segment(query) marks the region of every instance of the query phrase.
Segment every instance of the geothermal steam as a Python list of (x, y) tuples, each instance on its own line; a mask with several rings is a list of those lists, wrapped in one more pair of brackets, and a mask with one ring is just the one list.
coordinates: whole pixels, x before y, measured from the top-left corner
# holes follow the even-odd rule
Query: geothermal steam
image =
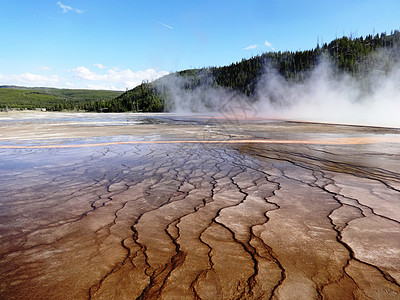
[[(385, 70), (384, 66), (379, 63), (372, 69), (366, 70), (357, 78), (344, 74), (338, 75), (333, 71), (335, 67), (327, 59), (322, 58), (320, 62), (303, 83), (290, 83), (273, 69), (268, 69), (259, 80), (257, 88), (257, 100), (256, 105), (263, 116), (295, 120), (337, 123), (372, 125), (400, 127), (400, 74), (398, 66)], [(376, 54), (376, 62), (380, 62), (380, 57)]]
[(202, 75), (201, 84), (192, 89), (187, 89), (192, 79), (175, 75), (164, 78), (158, 83), (167, 90), (170, 97), (170, 108), (174, 111), (181, 113), (235, 112), (240, 115), (248, 116), (250, 114), (243, 114), (242, 108), (252, 112), (252, 117), (263, 118), (335, 123), (356, 124), (395, 127), (400, 127), (400, 69), (398, 63), (394, 64), (389, 60), (395, 56), (383, 51), (372, 55), (364, 65), (360, 66), (361, 73), (356, 77), (343, 73), (339, 75), (335, 71), (335, 67), (328, 58), (322, 57), (316, 67), (308, 74), (307, 79), (300, 83), (290, 83), (274, 69), (268, 66), (264, 70), (257, 83), (255, 95), (250, 98), (227, 89), (212, 84), (211, 75)]

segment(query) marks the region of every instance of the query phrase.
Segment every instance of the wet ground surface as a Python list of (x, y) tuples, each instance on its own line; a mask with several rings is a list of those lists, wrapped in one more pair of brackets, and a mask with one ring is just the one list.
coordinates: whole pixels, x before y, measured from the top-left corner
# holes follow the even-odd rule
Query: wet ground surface
[(113, 114), (2, 114), (0, 121), (0, 299), (400, 299), (400, 133), (398, 129), (256, 120), (243, 122), (198, 116)]

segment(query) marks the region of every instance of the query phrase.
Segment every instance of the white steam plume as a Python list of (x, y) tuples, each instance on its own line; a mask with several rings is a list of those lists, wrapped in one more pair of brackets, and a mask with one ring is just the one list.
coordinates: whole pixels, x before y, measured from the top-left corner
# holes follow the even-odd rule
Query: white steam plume
[(158, 91), (167, 95), (166, 104), (166, 109), (171, 110), (178, 113), (182, 113), (186, 114), (191, 113), (205, 113), (216, 112), (223, 104), (223, 102), (234, 97), (237, 93), (216, 85), (213, 86), (213, 77), (209, 74), (203, 74), (194, 80), (200, 80), (201, 84), (195, 84), (192, 77), (181, 76), (176, 74), (170, 74), (170, 75), (163, 77), (156, 82), (156, 87)]
[(320, 62), (304, 82), (291, 84), (273, 69), (268, 69), (258, 82), (256, 93), (258, 100), (256, 104), (261, 115), (267, 118), (275, 118), (306, 121), (353, 124), (395, 127), (400, 127), (400, 70), (398, 64), (388, 69), (387, 58), (387, 53), (376, 53), (373, 58), (374, 66), (368, 70), (364, 70), (359, 78), (355, 78), (347, 74), (335, 75), (333, 71), (335, 67), (326, 58), (322, 58)]
[[(394, 62), (397, 54), (383, 51), (374, 54), (358, 67), (362, 72), (356, 77), (343, 73), (339, 76), (334, 65), (327, 58), (322, 56), (317, 66), (307, 74), (307, 78), (300, 83), (292, 83), (288, 81), (273, 68), (267, 65), (257, 83), (255, 95), (250, 98), (227, 89), (215, 85), (211, 74), (205, 71), (197, 79), (202, 83), (191, 89), (186, 88), (191, 85), (191, 78), (177, 75), (171, 75), (160, 79), (157, 86), (169, 95), (168, 108), (180, 113), (198, 112), (205, 113), (226, 111), (227, 106), (232, 101), (231, 111), (243, 115), (242, 107), (251, 107), (257, 118), (352, 124), (394, 127), (400, 127), (400, 65)], [(239, 101), (246, 105), (233, 105)]]

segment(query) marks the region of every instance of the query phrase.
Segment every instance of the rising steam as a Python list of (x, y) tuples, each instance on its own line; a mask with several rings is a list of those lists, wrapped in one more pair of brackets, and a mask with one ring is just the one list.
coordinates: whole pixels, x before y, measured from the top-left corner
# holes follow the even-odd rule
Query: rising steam
[[(393, 63), (394, 55), (385, 50), (374, 54), (363, 64), (359, 66), (359, 75), (354, 76), (344, 73), (338, 74), (336, 67), (328, 58), (322, 56), (316, 66), (302, 83), (292, 83), (288, 81), (273, 68), (266, 64), (263, 74), (259, 77), (256, 88), (255, 95), (248, 97), (216, 85), (210, 74), (202, 74), (201, 78), (202, 82), (191, 89), (186, 88), (193, 83), (191, 78), (177, 75), (164, 77), (158, 84), (169, 96), (168, 106), (171, 110), (181, 113), (187, 113), (196, 112), (205, 113), (226, 111), (227, 105), (231, 104), (230, 111), (241, 114), (241, 109), (251, 108), (254, 117), (269, 119), (280, 119), (306, 121), (335, 123), (356, 124), (395, 127), (400, 127), (400, 68), (398, 63)], [(245, 105), (237, 105), (238, 101)]]
[(264, 116), (269, 117), (296, 120), (337, 123), (372, 125), (400, 127), (400, 70), (397, 64), (389, 69), (386, 60), (386, 53), (374, 54), (374, 65), (368, 70), (365, 65), (360, 67), (364, 69), (357, 78), (345, 73), (339, 75), (334, 72), (335, 67), (327, 58), (323, 58), (303, 83), (296, 83), (292, 84), (285, 80), (282, 76), (272, 69), (268, 69), (259, 81), (257, 88), (257, 106)]

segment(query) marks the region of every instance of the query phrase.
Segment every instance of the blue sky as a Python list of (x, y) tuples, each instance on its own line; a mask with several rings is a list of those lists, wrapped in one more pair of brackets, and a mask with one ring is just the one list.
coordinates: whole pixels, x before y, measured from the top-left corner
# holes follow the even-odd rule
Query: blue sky
[(75, 88), (98, 88), (123, 90), (131, 88), (145, 80), (152, 80), (168, 73), (190, 68), (226, 65), (268, 51), (291, 51), (313, 49), (318, 41), (328, 42), (343, 35), (364, 36), (368, 34), (386, 32), (400, 28), (400, 1), (383, 0), (379, 1), (267, 0), (182, 0), (178, 1), (94, 0), (79, 1), (75, 0), (50, 1), (0, 0), (0, 85), (5, 84)]

